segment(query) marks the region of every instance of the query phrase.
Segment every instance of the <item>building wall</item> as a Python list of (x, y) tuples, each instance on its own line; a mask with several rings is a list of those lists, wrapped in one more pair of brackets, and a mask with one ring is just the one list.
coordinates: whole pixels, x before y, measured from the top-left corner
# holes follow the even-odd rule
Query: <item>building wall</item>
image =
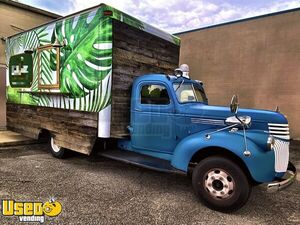
[(229, 105), (232, 94), (238, 94), (241, 107), (255, 108), (273, 110), (279, 106), (281, 112), (287, 116), (290, 124), (291, 138), (300, 139), (300, 43), (300, 10), (290, 12), (243, 21), (185, 33), (178, 35), (181, 39), (181, 43), (180, 63), (185, 63), (189, 64), (192, 78), (202, 80), (204, 83), (210, 104), (217, 105)]
[(6, 114), (5, 109), (6, 99), (5, 94), (6, 74), (5, 43), (4, 38), (27, 29), (34, 27), (47, 22), (55, 18), (37, 13), (31, 11), (7, 4), (4, 2), (0, 2), (0, 39), (1, 37), (0, 44), (0, 128), (5, 127), (6, 125)]
[(5, 105), (6, 99), (6, 83), (5, 74), (6, 68), (0, 65), (0, 130), (4, 129), (6, 125), (6, 109)]

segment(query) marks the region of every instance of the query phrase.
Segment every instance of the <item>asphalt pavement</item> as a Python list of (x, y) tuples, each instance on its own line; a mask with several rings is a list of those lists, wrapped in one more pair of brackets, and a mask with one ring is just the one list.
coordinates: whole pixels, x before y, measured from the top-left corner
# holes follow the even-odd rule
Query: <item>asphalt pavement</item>
[[(160, 173), (96, 156), (89, 157), (78, 154), (63, 160), (53, 158), (47, 150), (47, 144), (33, 144), (0, 148), (0, 199), (12, 199), (16, 201), (38, 201), (45, 202), (51, 197), (55, 197), (62, 205), (62, 213), (56, 217), (46, 217), (44, 224), (106, 224), (146, 225), (153, 224), (185, 224), (189, 225), (196, 224), (278, 224), (300, 224), (300, 182), (299, 175), (295, 183), (286, 190), (275, 193), (267, 193), (263, 185), (254, 187), (248, 203), (241, 209), (235, 213), (225, 214), (208, 209), (199, 202), (193, 192), (190, 178), (180, 175)], [(300, 172), (300, 142), (293, 142), (291, 146), (291, 159)], [(0, 224), (27, 224), (18, 222), (19, 218), (15, 216), (5, 217), (0, 212)]]

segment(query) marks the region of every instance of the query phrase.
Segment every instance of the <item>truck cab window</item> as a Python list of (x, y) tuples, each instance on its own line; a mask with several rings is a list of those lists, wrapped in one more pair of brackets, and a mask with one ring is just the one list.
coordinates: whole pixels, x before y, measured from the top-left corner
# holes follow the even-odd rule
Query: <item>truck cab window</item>
[(157, 85), (152, 84), (154, 85), (145, 85), (142, 87), (140, 95), (141, 99), (141, 104), (147, 104), (164, 105), (168, 105), (170, 102), (170, 100), (166, 87), (162, 85)]
[(204, 92), (198, 88), (198, 87), (191, 83), (184, 83), (182, 84), (178, 83), (174, 83), (173, 86), (175, 92), (176, 90), (176, 95), (178, 100), (180, 103), (193, 102), (204, 102), (206, 101), (206, 97)]

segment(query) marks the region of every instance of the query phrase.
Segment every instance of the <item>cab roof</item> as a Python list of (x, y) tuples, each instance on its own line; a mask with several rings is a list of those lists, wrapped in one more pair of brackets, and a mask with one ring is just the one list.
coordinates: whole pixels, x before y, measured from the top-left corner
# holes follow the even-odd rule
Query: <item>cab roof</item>
[(137, 78), (136, 78), (135, 82), (146, 81), (156, 81), (169, 82), (171, 81), (172, 83), (176, 81), (180, 82), (184, 79), (186, 81), (195, 82), (197, 82), (192, 79), (187, 78), (182, 76), (180, 77), (174, 76), (176, 75), (162, 74), (148, 74), (141, 76)]

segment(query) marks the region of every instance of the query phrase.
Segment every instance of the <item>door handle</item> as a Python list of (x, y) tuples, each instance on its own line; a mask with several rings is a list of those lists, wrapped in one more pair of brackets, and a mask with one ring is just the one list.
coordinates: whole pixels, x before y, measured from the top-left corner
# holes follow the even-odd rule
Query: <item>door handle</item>
[(136, 108), (133, 110), (140, 112), (143, 110)]

